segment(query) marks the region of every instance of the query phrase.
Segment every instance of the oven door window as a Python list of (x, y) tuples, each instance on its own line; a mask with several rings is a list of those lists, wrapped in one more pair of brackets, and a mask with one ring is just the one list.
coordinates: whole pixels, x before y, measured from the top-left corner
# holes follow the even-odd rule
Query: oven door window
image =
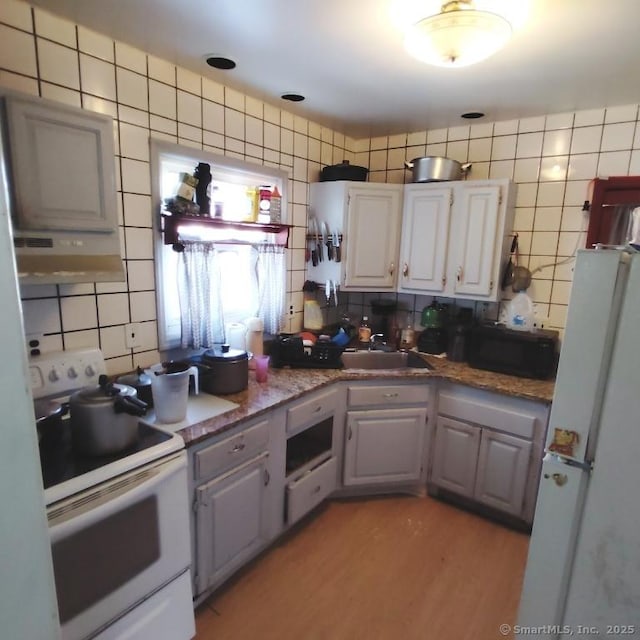
[(286, 448), (286, 474), (287, 476), (303, 467), (308, 463), (330, 453), (332, 449), (333, 416), (321, 421), (293, 436), (287, 439)]
[(51, 546), (60, 619), (64, 623), (90, 607), (134, 578), (160, 558), (160, 539), (157, 496), (152, 495), (92, 525), (58, 541)]

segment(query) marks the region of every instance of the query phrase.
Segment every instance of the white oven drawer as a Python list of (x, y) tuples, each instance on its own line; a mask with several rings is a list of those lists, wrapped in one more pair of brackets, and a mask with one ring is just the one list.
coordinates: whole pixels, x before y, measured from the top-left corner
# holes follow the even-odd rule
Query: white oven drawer
[(196, 480), (203, 480), (225, 471), (230, 468), (243, 463), (266, 449), (269, 439), (269, 421), (265, 419), (233, 436), (195, 453), (195, 474)]
[[(95, 637), (95, 640), (157, 640), (189, 640), (195, 636), (195, 626), (190, 579), (190, 571), (187, 570), (169, 584), (146, 600)], [(177, 605), (182, 602), (182, 606)]]
[(286, 489), (287, 495), (287, 524), (292, 524), (316, 506), (334, 491), (337, 485), (337, 457), (332, 457), (314, 469), (308, 472), (299, 479), (288, 484)]

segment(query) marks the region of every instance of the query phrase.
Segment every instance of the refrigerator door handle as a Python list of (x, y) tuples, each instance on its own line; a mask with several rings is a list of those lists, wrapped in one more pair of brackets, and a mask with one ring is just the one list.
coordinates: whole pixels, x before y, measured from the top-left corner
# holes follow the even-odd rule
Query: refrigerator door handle
[(542, 461), (550, 460), (559, 463), (578, 468), (584, 471), (591, 472), (593, 469), (593, 463), (590, 461), (581, 461), (563, 456), (555, 452), (545, 451), (545, 456)]

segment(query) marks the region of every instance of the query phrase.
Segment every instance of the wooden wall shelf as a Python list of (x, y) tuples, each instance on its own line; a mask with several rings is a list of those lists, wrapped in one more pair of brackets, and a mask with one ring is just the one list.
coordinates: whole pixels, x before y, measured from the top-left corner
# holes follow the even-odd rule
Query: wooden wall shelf
[[(179, 227), (205, 227), (213, 229), (220, 229), (235, 230), (238, 237), (233, 239), (233, 243), (256, 244), (255, 240), (241, 238), (244, 232), (261, 232), (275, 235), (275, 243), (281, 246), (288, 247), (289, 235), (291, 225), (253, 222), (247, 222), (231, 221), (203, 216), (162, 214), (161, 218), (164, 237), (164, 244), (179, 245), (183, 242), (179, 232)], [(229, 239), (221, 242), (231, 242)]]

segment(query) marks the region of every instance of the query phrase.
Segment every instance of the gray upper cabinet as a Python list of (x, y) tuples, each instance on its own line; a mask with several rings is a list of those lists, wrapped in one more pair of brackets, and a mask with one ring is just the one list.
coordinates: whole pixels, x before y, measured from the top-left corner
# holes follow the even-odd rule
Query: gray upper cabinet
[(50, 104), (23, 98), (7, 96), (6, 104), (13, 186), (16, 208), (15, 212), (21, 229), (42, 230), (68, 230), (112, 233), (117, 226), (117, 217), (114, 164), (113, 126), (111, 118), (91, 112), (68, 108), (62, 105), (53, 108)]
[(463, 181), (432, 184), (413, 184), (405, 186), (402, 237), (398, 291), (410, 293), (423, 293), (441, 296), (489, 301), (498, 301), (500, 293), (500, 273), (507, 256), (514, 214), (515, 186), (507, 179)]
[(117, 210), (113, 119), (109, 116), (35, 97), (0, 89), (2, 124), (2, 171), (6, 177), (9, 190), (15, 254), (21, 284), (50, 284), (124, 281), (124, 275)]

